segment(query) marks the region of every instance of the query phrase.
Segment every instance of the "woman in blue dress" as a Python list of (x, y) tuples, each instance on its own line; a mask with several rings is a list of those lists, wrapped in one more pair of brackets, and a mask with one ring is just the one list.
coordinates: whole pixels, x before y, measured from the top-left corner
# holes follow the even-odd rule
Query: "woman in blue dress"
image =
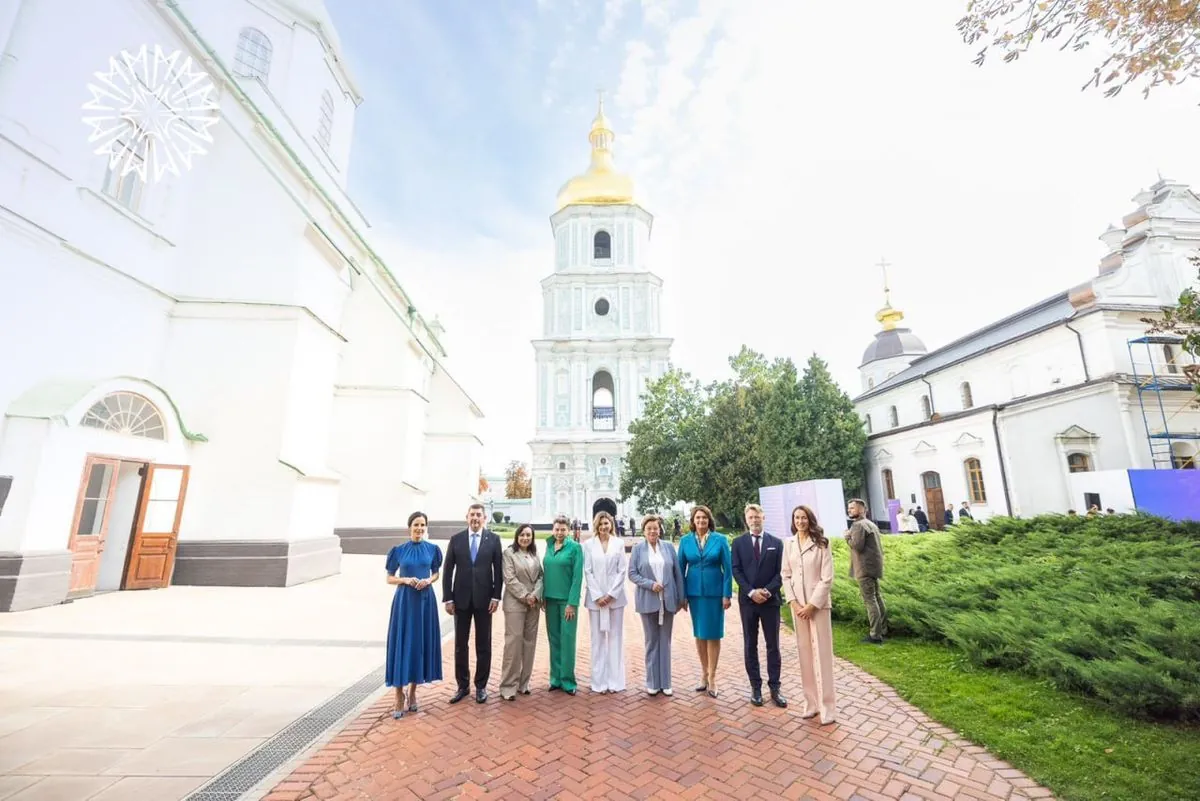
[(688, 534), (681, 541), (678, 552), (686, 596), (699, 658), (704, 676), (695, 689), (698, 693), (706, 691), (713, 699), (718, 696), (716, 675), (722, 639), (724, 635), (724, 613), (731, 606), (732, 586), (732, 570), (731, 549), (725, 536), (714, 530), (713, 514), (706, 506), (698, 505), (692, 511)]
[[(433, 584), (438, 580), (443, 557), (439, 547), (424, 539), (428, 523), (425, 513), (415, 512), (408, 519), (410, 541), (392, 548), (387, 555), (388, 584), (396, 585), (388, 632), (385, 677), (387, 686), (395, 688), (395, 703), (392, 713), (393, 718), (399, 719), (407, 712), (418, 712), (415, 694), (417, 685), (442, 680), (441, 638), (438, 607)], [(404, 688), (408, 684), (408, 696), (406, 701)]]

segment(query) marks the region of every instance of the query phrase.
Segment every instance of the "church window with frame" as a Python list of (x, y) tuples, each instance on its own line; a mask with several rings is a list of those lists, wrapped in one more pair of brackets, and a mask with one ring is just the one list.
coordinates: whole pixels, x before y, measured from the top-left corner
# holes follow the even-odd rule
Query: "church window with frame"
[(932, 408), (930, 399), (928, 395), (921, 395), (921, 407), (922, 419), (928, 421), (932, 416)]
[(270, 39), (261, 31), (252, 27), (247, 27), (242, 29), (239, 35), (234, 61), (233, 70), (236, 75), (254, 78), (266, 83), (269, 72), (273, 49)]
[(892, 428), (899, 426), (898, 417), (898, 411), (895, 405), (889, 407), (889, 423)]
[(329, 91), (325, 90), (321, 95), (320, 115), (318, 120), (317, 139), (323, 148), (328, 151), (332, 144), (333, 120), (335, 108), (333, 98)]
[(124, 391), (110, 394), (93, 404), (80, 420), (80, 425), (132, 436), (156, 440), (166, 440), (166, 427), (163, 417), (154, 404), (139, 394)]
[(980, 504), (986, 504), (987, 500), (982, 468), (980, 460), (974, 457), (970, 457), (964, 461), (964, 468), (966, 476), (969, 499), (971, 503)]
[(128, 134), (117, 140), (123, 151), (116, 164), (110, 162), (107, 167), (101, 188), (103, 193), (131, 212), (137, 213), (140, 207), (144, 182), (139, 174), (139, 169), (146, 161), (149, 138), (145, 136), (138, 136), (137, 129), (131, 129)]
[(1091, 458), (1088, 454), (1079, 452), (1074, 452), (1067, 455), (1067, 459), (1068, 469), (1070, 473), (1088, 472), (1092, 471), (1092, 463)]
[(894, 483), (893, 473), (890, 468), (886, 468), (881, 471), (881, 475), (885, 497), (884, 501), (896, 498)]
[(971, 386), (969, 382), (963, 381), (960, 386), (960, 394), (963, 410), (972, 408), (974, 404)]
[(595, 233), (593, 240), (593, 258), (599, 260), (608, 260), (612, 258), (612, 242), (610, 232), (601, 230)]
[(864, 424), (866, 433), (872, 433), (872, 421), (871, 416), (869, 413), (865, 415)]
[(609, 313), (611, 306), (609, 301), (605, 298), (602, 297), (597, 299), (594, 305), (594, 310), (597, 316), (605, 316)]

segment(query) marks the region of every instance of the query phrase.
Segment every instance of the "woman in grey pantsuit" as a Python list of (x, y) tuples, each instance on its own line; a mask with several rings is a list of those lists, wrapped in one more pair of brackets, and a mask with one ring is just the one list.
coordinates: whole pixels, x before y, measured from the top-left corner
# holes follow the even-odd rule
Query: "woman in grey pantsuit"
[(651, 697), (661, 692), (668, 696), (673, 695), (671, 676), (671, 644), (673, 619), (676, 612), (687, 605), (683, 592), (683, 581), (677, 554), (672, 544), (661, 539), (663, 531), (661, 518), (649, 515), (642, 523), (643, 541), (636, 544), (632, 551), (629, 569), (630, 580), (636, 585), (635, 608), (641, 617), (645, 641), (646, 691)]
[(514, 701), (517, 693), (530, 694), (530, 680), (534, 661), (543, 592), (543, 564), (537, 553), (533, 527), (527, 523), (517, 527), (512, 546), (504, 550), (502, 564), (504, 587), (502, 606), (504, 614), (505, 628), (502, 674), (499, 689), (502, 700)]

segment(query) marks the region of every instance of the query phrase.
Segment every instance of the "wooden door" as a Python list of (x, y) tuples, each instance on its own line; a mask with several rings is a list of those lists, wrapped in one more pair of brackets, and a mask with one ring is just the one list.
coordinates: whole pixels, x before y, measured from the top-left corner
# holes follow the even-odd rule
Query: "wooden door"
[(943, 530), (944, 524), (945, 506), (939, 474), (933, 471), (922, 474), (922, 483), (924, 488), (926, 508), (929, 520), (930, 529)]
[(169, 584), (172, 573), (180, 524), (188, 482), (189, 467), (180, 465), (148, 464), (146, 470), (123, 589), (127, 590), (161, 588)]
[(116, 488), (120, 462), (114, 459), (90, 456), (86, 460), (78, 495), (68, 547), (73, 554), (69, 587), (69, 594), (82, 594), (94, 591), (97, 580)]

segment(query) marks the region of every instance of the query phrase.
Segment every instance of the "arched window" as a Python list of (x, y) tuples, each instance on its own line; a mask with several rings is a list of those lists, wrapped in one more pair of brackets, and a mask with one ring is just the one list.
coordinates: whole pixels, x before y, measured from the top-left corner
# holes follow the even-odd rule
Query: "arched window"
[(333, 127), (334, 103), (332, 96), (328, 90), (322, 92), (320, 111), (318, 122), (317, 137), (319, 143), (327, 150), (331, 147)]
[(928, 395), (923, 395), (921, 398), (921, 402), (922, 420), (928, 420), (932, 417), (931, 403)]
[(93, 405), (83, 416), (80, 425), (128, 435), (158, 440), (166, 440), (165, 424), (161, 414), (151, 402), (142, 396), (131, 392), (117, 392), (107, 396)]
[(964, 460), (964, 466), (970, 503), (986, 504), (986, 492), (980, 460), (972, 457)]
[(868, 389), (873, 389), (875, 385), (875, 381), (873, 377), (868, 377), (867, 381), (867, 385)]
[(1175, 442), (1171, 447), (1172, 465), (1174, 469), (1196, 469), (1196, 452), (1195, 448), (1187, 443)]
[(889, 407), (889, 419), (890, 427), (896, 427), (899, 425), (898, 418), (898, 412), (897, 407), (893, 405), (894, 406)]
[(1178, 374), (1178, 369), (1174, 350), (1170, 344), (1164, 344), (1163, 347), (1164, 360), (1167, 372), (1173, 374)]
[(611, 374), (604, 370), (600, 370), (595, 373), (592, 380), (592, 425), (594, 431), (615, 431), (615, 388)]
[(1084, 453), (1075, 452), (1068, 454), (1067, 458), (1068, 468), (1070, 473), (1089, 472), (1092, 470), (1092, 464), (1090, 456)]
[(269, 38), (261, 31), (255, 28), (247, 27), (240, 32), (234, 59), (234, 73), (241, 76), (256, 78), (266, 83), (268, 77), (273, 48)]
[(558, 470), (561, 471), (566, 471), (567, 467), (567, 465), (565, 461), (560, 461), (558, 464)]
[(594, 236), (594, 259), (611, 259), (611, 235), (606, 231), (600, 230)]
[(973, 407), (973, 397), (970, 383), (965, 381), (960, 386), (960, 392), (962, 407), (965, 410)]
[(894, 499), (895, 495), (894, 483), (892, 469), (886, 468), (881, 471), (882, 482), (885, 496), (885, 500)]
[(870, 414), (867, 414), (864, 421), (866, 433), (872, 433), (872, 422)]

